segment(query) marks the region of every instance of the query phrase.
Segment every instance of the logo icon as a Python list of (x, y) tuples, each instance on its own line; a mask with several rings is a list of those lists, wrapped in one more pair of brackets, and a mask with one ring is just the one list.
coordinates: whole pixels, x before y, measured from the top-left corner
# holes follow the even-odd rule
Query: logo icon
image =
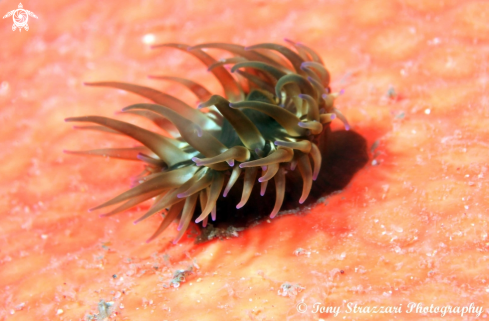
[(29, 29), (29, 27), (27, 23), (28, 21), (28, 16), (31, 16), (37, 19), (39, 18), (32, 12), (28, 10), (23, 9), (23, 5), (19, 2), (18, 9), (9, 12), (2, 18), (4, 19), (8, 17), (13, 16), (13, 20), (14, 24), (13, 23), (12, 30), (14, 31), (18, 28), (20, 33), (23, 27), (27, 32)]

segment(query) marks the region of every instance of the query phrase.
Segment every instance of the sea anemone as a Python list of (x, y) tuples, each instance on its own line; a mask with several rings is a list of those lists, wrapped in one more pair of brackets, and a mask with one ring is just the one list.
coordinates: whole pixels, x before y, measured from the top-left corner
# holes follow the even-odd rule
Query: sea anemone
[[(135, 206), (151, 198), (156, 198), (149, 210), (137, 222), (166, 210), (166, 215), (158, 228), (148, 241), (152, 240), (164, 231), (179, 216), (178, 234), (173, 242), (178, 242), (184, 234), (200, 201), (200, 210), (196, 214), (195, 222), (206, 226), (209, 216), (215, 221), (220, 194), (225, 198), (238, 180), (243, 180), (241, 199), (235, 208), (239, 209), (247, 204), (255, 184), (260, 184), (260, 195), (264, 195), (269, 181), (273, 179), (275, 186), (275, 202), (270, 217), (275, 217), (282, 207), (286, 191), (286, 175), (297, 167), (302, 178), (302, 193), (298, 201), (301, 205), (306, 200), (321, 169), (322, 157), (318, 142), (319, 138), (329, 134), (329, 123), (337, 117), (349, 128), (344, 116), (332, 105), (338, 94), (330, 91), (330, 75), (318, 54), (305, 45), (287, 40), (295, 50), (276, 44), (268, 43), (245, 47), (238, 45), (222, 43), (208, 43), (192, 47), (180, 44), (163, 44), (153, 48), (171, 47), (188, 52), (203, 62), (217, 78), (224, 90), (224, 96), (211, 94), (204, 86), (190, 80), (174, 77), (152, 77), (177, 82), (189, 88), (201, 101), (197, 110), (175, 97), (151, 88), (119, 82), (99, 82), (85, 84), (91, 86), (107, 86), (135, 93), (151, 100), (155, 104), (143, 103), (124, 107), (123, 112), (147, 117), (165, 131), (162, 135), (126, 122), (100, 116), (68, 117), (67, 122), (87, 122), (99, 125), (81, 127), (124, 134), (138, 141), (143, 145), (132, 148), (100, 149), (67, 153), (102, 156), (141, 161), (145, 166), (144, 170), (137, 178), (132, 189), (90, 210), (95, 210), (125, 202), (102, 216), (110, 216)], [(205, 52), (204, 48), (222, 49), (233, 54), (231, 58), (216, 60)], [(230, 72), (224, 65), (232, 65)], [(234, 215), (228, 212), (218, 215)]]

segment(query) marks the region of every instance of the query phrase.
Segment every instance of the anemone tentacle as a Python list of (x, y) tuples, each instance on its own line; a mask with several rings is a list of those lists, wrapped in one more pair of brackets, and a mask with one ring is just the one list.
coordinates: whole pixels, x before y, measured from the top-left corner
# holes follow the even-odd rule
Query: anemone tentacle
[[(118, 205), (101, 216), (110, 216), (133, 207), (151, 198), (155, 198), (153, 205), (136, 223), (152, 215), (166, 211), (166, 215), (148, 242), (159, 236), (174, 220), (179, 218), (178, 233), (173, 242), (180, 241), (192, 220), (205, 226), (210, 218), (215, 221), (216, 215), (231, 214), (218, 212), (219, 196), (226, 197), (231, 189), (242, 188), (241, 199), (235, 208), (252, 205), (248, 202), (255, 184), (260, 184), (260, 195), (264, 195), (269, 182), (273, 179), (275, 187), (275, 204), (269, 217), (274, 218), (279, 212), (286, 196), (287, 171), (298, 167), (303, 182), (302, 193), (298, 202), (302, 204), (309, 196), (313, 182), (319, 175), (322, 159), (318, 136), (327, 134), (330, 122), (338, 117), (349, 130), (347, 119), (333, 104), (339, 94), (330, 92), (330, 75), (318, 54), (310, 48), (298, 42), (286, 40), (293, 48), (267, 43), (247, 47), (223, 43), (206, 43), (192, 47), (176, 43), (156, 45), (152, 48), (171, 47), (187, 52), (203, 62), (210, 72), (214, 74), (223, 87), (224, 95), (214, 94), (198, 83), (184, 78), (168, 76), (149, 76), (153, 79), (173, 81), (187, 87), (201, 101), (197, 110), (180, 99), (152, 88), (119, 82), (94, 82), (85, 85), (110, 87), (129, 91), (151, 100), (154, 104), (144, 103), (128, 106), (122, 112), (142, 116), (154, 122), (162, 131), (157, 133), (132, 124), (101, 116), (69, 117), (67, 122), (88, 122), (96, 125), (75, 127), (125, 135), (138, 141), (143, 145), (127, 148), (96, 149), (85, 151), (65, 151), (70, 154), (102, 156), (143, 162), (145, 170), (133, 180), (133, 188), (91, 210), (96, 210), (109, 206)], [(217, 60), (203, 50), (213, 48), (231, 53), (230, 57)], [(230, 72), (223, 65), (231, 65)]]

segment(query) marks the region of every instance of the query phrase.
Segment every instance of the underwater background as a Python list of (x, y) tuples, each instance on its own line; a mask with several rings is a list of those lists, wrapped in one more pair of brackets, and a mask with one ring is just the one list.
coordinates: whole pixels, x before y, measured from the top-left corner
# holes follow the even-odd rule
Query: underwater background
[[(489, 98), (487, 89), (489, 56), (489, 3), (485, 1), (418, 1), (414, 0), (314, 1), (208, 1), (26, 1), (21, 4), (39, 18), (28, 17), (29, 30), (12, 30), (12, 16), (0, 21), (0, 256), (0, 320), (284, 320), (352, 319), (356, 320), (476, 319), (476, 313), (443, 313), (439, 310), (408, 310), (411, 305), (481, 307), (480, 318), (488, 316), (489, 304), (488, 263), (489, 257), (488, 222)], [(267, 42), (285, 44), (284, 37), (304, 43), (317, 51), (331, 74), (332, 91), (345, 91), (334, 103), (348, 119), (352, 131), (364, 137), (369, 157), (367, 164), (355, 174), (344, 188), (298, 210), (283, 212), (273, 219), (264, 219), (247, 228), (233, 227), (209, 231), (212, 240), (195, 243), (200, 230), (195, 224), (177, 245), (171, 244), (178, 232), (172, 226), (150, 244), (145, 242), (162, 220), (154, 216), (136, 225), (132, 223), (148, 209), (149, 203), (107, 219), (86, 211), (127, 189), (142, 167), (137, 163), (69, 155), (62, 151), (129, 146), (135, 142), (125, 137), (71, 129), (64, 118), (91, 114), (112, 117), (119, 110), (144, 99), (122, 91), (82, 86), (84, 82), (111, 80), (149, 86), (171, 94), (196, 107), (196, 98), (180, 85), (149, 79), (148, 75), (184, 76), (204, 84), (211, 92), (222, 93), (220, 85), (200, 61), (180, 51), (168, 49), (151, 50), (150, 45), (175, 42), (193, 45), (209, 42), (225, 42), (249, 45)], [(154, 123), (120, 114), (119, 118), (155, 130)], [(1, 1), (0, 10), (4, 14), (19, 7), (17, 1)], [(343, 123), (333, 120), (332, 132), (344, 131)], [(387, 313), (373, 312), (374, 307), (393, 307)], [(227, 56), (223, 51), (210, 51), (218, 58)], [(342, 173), (341, 166), (330, 170)]]

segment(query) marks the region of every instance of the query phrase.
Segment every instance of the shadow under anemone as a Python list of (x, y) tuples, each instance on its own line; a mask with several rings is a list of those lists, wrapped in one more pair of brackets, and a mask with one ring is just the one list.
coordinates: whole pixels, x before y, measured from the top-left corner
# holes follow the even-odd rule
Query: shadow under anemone
[[(324, 198), (345, 188), (350, 182), (355, 174), (367, 164), (369, 158), (367, 150), (367, 142), (361, 135), (353, 131), (340, 130), (331, 132), (328, 127), (320, 136), (318, 146), (323, 157), (320, 172), (316, 180), (313, 184), (308, 199), (302, 204), (297, 203), (302, 191), (302, 178), (297, 169), (287, 172), (285, 198), (278, 216), (285, 213), (290, 214), (299, 213), (313, 206)], [(275, 187), (271, 184), (264, 195), (260, 195), (260, 185), (256, 183), (247, 205), (239, 209), (235, 208), (241, 197), (240, 188), (232, 189), (226, 198), (220, 197), (217, 203), (217, 211), (227, 215), (218, 215), (215, 221), (206, 227), (201, 229), (201, 234), (196, 238), (197, 243), (205, 242), (217, 237), (236, 236), (235, 231), (251, 226), (269, 218), (269, 214), (274, 206)], [(200, 213), (200, 208), (197, 208), (194, 214), (195, 219)], [(236, 187), (242, 186), (243, 180), (239, 179)], [(328, 215), (327, 211), (323, 214)]]

